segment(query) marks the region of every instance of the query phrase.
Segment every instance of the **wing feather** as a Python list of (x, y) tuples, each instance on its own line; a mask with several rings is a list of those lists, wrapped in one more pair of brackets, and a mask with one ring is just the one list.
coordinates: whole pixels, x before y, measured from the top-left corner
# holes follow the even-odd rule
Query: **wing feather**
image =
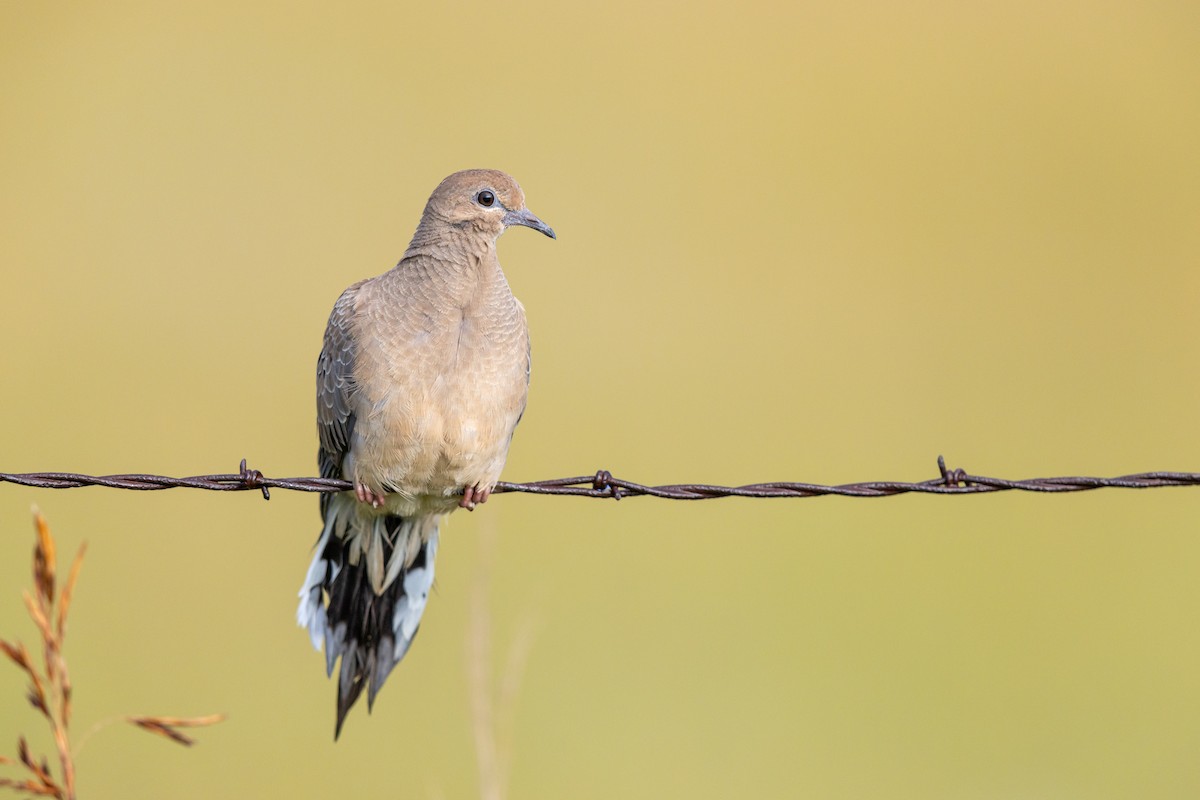
[[(355, 415), (353, 410), (354, 372), (357, 347), (352, 332), (352, 320), (355, 313), (357, 295), (363, 281), (348, 288), (335, 303), (326, 328), (323, 346), (317, 365), (317, 414), (319, 441), (318, 461), (322, 478), (341, 478), (343, 460), (349, 449), (355, 424)], [(321, 496), (323, 515), (330, 496), (327, 492)]]

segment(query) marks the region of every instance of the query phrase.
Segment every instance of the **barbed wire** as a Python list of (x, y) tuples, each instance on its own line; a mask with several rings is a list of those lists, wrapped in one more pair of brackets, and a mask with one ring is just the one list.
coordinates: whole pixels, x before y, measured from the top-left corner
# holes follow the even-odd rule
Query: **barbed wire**
[[(498, 482), (493, 492), (575, 496), (614, 499), (643, 496), (680, 500), (699, 500), (726, 497), (771, 498), (796, 498), (832, 495), (852, 497), (880, 497), (910, 493), (957, 495), (1013, 491), (1059, 493), (1114, 488), (1138, 489), (1200, 485), (1200, 473), (1157, 471), (1108, 478), (1076, 476), (1011, 480), (971, 474), (962, 469), (947, 469), (943, 456), (937, 458), (940, 477), (920, 482), (878, 481), (831, 485), (790, 482), (771, 482), (732, 487), (706, 484), (678, 484), (650, 486), (617, 478), (605, 469), (591, 475), (520, 483)], [(271, 488), (308, 492), (338, 492), (354, 488), (345, 480), (313, 477), (271, 478), (248, 466), (244, 458), (237, 473), (179, 477), (138, 474), (95, 476), (58, 472), (22, 473), (0, 473), (0, 482), (40, 488), (62, 489), (95, 486), (135, 490), (155, 490), (187, 488), (221, 491), (259, 491), (269, 501)]]

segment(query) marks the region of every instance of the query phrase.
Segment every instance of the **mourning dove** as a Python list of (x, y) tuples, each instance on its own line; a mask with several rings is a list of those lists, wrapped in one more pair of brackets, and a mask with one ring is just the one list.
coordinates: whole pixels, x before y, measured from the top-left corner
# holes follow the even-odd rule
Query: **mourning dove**
[(485, 502), (501, 474), (513, 432), (525, 408), (530, 369), (529, 340), (524, 310), (510, 290), (497, 257), (496, 240), (511, 225), (527, 226), (555, 239), (554, 231), (526, 208), (523, 191), (512, 177), (496, 170), (468, 170), (448, 176), (433, 192), (405, 254), (393, 270), (350, 286), (335, 303), (316, 370), (320, 475), (352, 481), (353, 491), (322, 494), (320, 507), (324, 525), (300, 594), (297, 622), (308, 629), (314, 648), (324, 645), (329, 675), (340, 656), (335, 740), (350, 709), (366, 686), (369, 708), (392, 669), (405, 656), (417, 631), (433, 580), (440, 519), (456, 508)]

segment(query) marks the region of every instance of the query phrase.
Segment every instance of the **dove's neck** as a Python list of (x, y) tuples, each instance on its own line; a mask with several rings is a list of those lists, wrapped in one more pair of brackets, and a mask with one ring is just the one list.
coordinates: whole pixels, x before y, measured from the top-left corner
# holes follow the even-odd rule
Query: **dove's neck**
[(495, 237), (468, 225), (460, 226), (440, 220), (431, 221), (427, 216), (420, 222), (404, 255), (404, 260), (416, 257), (428, 257), (461, 267), (468, 267), (481, 260), (495, 260)]
[(444, 225), (434, 226), (420, 225), (394, 273), (405, 273), (405, 280), (410, 282), (415, 279), (426, 285), (427, 289), (447, 303), (464, 309), (486, 300), (496, 293), (503, 294), (510, 292), (497, 257), (494, 239), (474, 231)]

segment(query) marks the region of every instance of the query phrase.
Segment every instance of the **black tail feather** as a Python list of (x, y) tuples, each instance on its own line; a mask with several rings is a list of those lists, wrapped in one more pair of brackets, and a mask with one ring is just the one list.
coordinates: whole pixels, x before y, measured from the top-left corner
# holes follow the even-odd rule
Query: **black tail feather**
[[(374, 592), (363, 561), (356, 564), (348, 563), (345, 541), (332, 536), (324, 553), (329, 565), (341, 564), (325, 587), (328, 597), (325, 643), (327, 671), (332, 677), (334, 664), (340, 656), (341, 662), (338, 678), (335, 741), (339, 736), (347, 714), (366, 688), (368, 692), (368, 711), (372, 708), (377, 694), (395, 666), (407, 650), (408, 640), (397, 656), (395, 610), (406, 594), (406, 574), (427, 564), (429, 543), (423, 544), (415, 561), (378, 595)], [(388, 535), (384, 541), (385, 564), (391, 556), (396, 532), (404, 519), (390, 516), (386, 521)]]

